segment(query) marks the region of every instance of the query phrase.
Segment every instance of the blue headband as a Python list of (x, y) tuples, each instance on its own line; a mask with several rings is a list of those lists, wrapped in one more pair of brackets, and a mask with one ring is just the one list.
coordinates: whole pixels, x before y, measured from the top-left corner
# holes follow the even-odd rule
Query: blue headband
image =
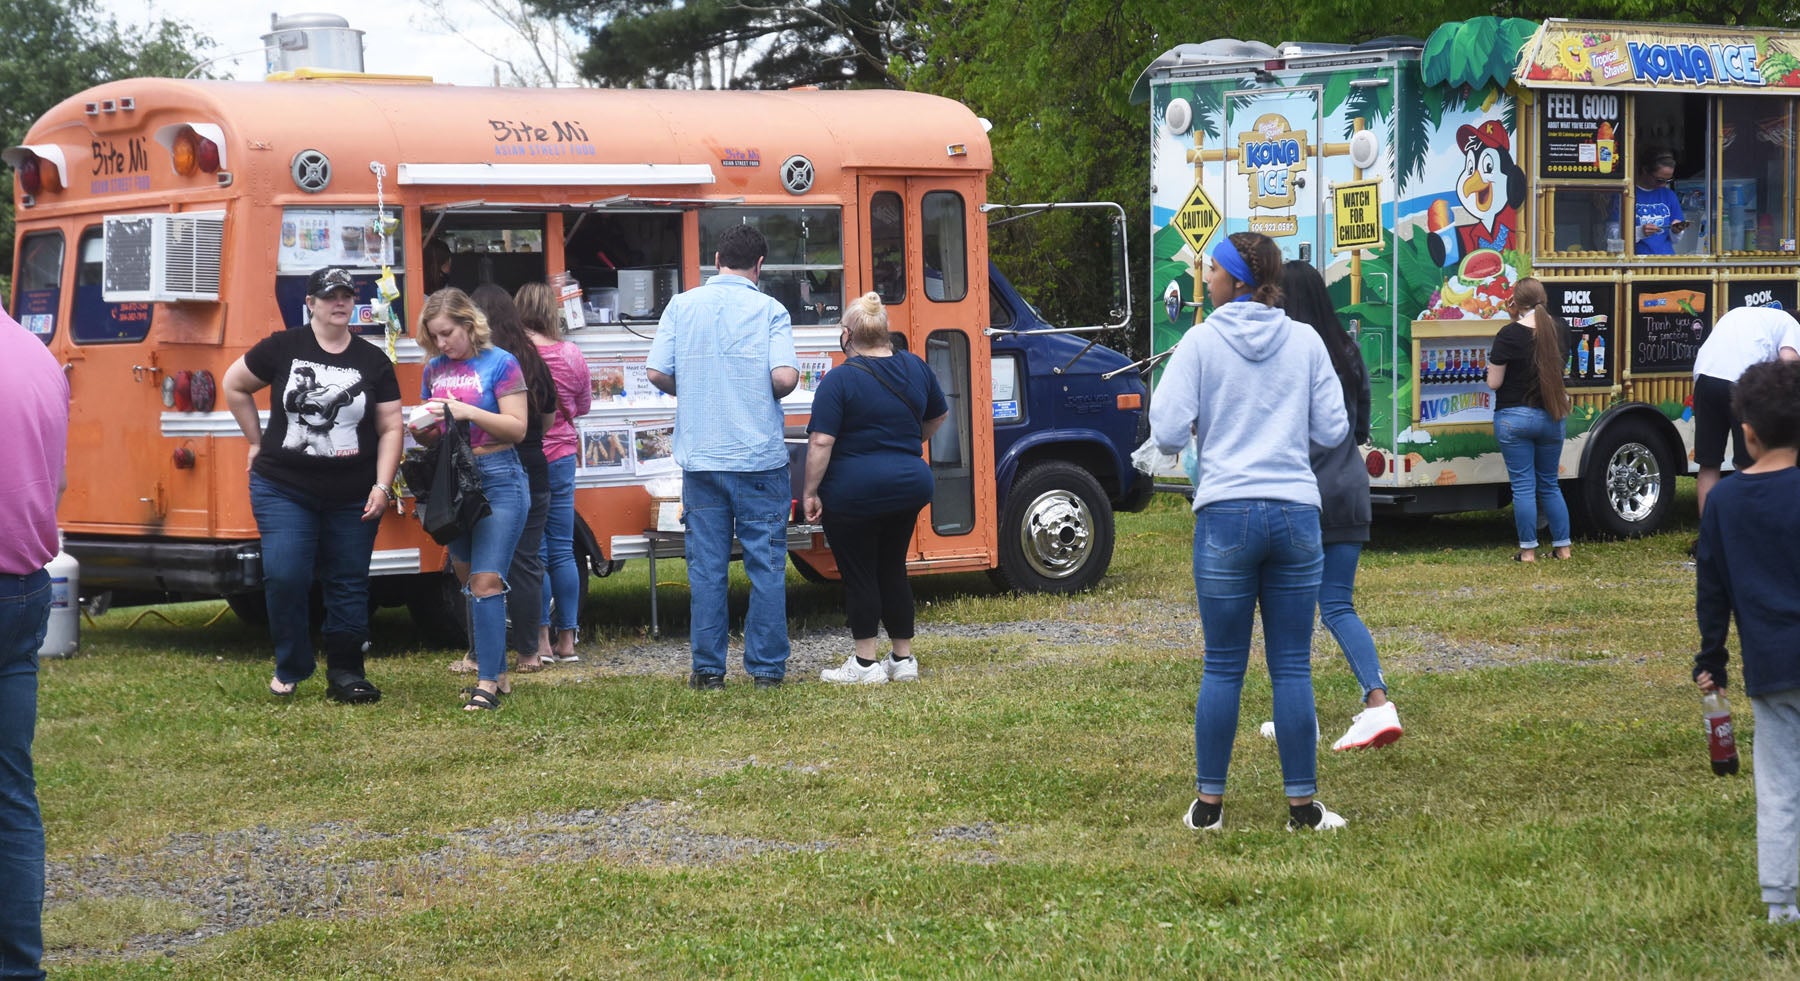
[(1212, 259), (1239, 281), (1254, 287), (1258, 285), (1257, 279), (1230, 239), (1226, 236), (1212, 252)]

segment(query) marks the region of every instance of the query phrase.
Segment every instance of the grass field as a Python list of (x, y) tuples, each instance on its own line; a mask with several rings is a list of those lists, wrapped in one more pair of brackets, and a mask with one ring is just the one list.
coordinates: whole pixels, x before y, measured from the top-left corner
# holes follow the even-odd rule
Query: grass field
[[(414, 650), (385, 657), (377, 668), (387, 699), (352, 710), (323, 701), (316, 681), (289, 705), (266, 697), (267, 643), (216, 605), (166, 609), (176, 626), (121, 609), (85, 631), (82, 655), (44, 668), (38, 758), (55, 893), (45, 923), (55, 978), (782, 976), (821, 977), (1750, 977), (1800, 974), (1800, 930), (1765, 925), (1756, 887), (1751, 779), (1711, 776), (1687, 665), (1694, 647), (1691, 489), (1684, 487), (1684, 526), (1652, 540), (1577, 544), (1575, 561), (1522, 567), (1510, 561), (1510, 516), (1498, 512), (1378, 527), (1358, 584), (1408, 734), (1390, 749), (1322, 757), (1319, 792), (1351, 825), (1335, 835), (1288, 835), (1274, 746), (1254, 736), (1269, 701), (1266, 674), (1252, 667), (1222, 832), (1201, 836), (1178, 825), (1193, 790), (1192, 704), (1201, 669), (1188, 558), (1191, 518), (1174, 498), (1121, 520), (1114, 569), (1095, 594), (1069, 599), (999, 595), (980, 576), (919, 579), (921, 684), (841, 691), (814, 682), (761, 693), (736, 678), (722, 695), (685, 691), (679, 657), (658, 675), (603, 676), (595, 668), (525, 678), (502, 712), (470, 718), (456, 711), (444, 652)], [(641, 564), (594, 587), (595, 652), (637, 644), (649, 607)], [(1356, 711), (1354, 680), (1323, 633), (1314, 655), (1325, 744)], [(836, 623), (836, 591), (791, 579), (795, 624)], [(408, 648), (405, 616), (382, 614), (377, 646)], [(683, 630), (684, 589), (664, 589), (665, 625)], [(1741, 733), (1754, 730), (1746, 699), (1736, 699)]]

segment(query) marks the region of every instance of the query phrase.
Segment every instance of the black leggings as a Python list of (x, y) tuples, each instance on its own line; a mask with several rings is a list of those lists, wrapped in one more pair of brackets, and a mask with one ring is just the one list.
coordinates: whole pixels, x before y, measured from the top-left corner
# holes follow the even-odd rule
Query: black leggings
[(847, 619), (854, 640), (876, 638), (879, 624), (885, 624), (889, 640), (910, 639), (914, 636), (914, 603), (906, 568), (906, 559), (920, 507), (855, 518), (836, 517), (827, 510), (821, 522), (844, 584)]

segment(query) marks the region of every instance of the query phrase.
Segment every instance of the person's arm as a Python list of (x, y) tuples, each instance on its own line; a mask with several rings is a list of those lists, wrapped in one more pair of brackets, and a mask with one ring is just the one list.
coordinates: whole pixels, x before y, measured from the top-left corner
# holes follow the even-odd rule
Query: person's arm
[(822, 503), (818, 495), (819, 486), (830, 463), (836, 436), (814, 431), (809, 437), (809, 441), (803, 495), (803, 512), (808, 523), (816, 523), (822, 514)]
[(1486, 383), (1489, 388), (1496, 391), (1503, 385), (1506, 372), (1506, 365), (1493, 363), (1490, 359), (1488, 366)]
[(564, 364), (573, 383), (570, 387), (574, 398), (568, 407), (571, 420), (586, 416), (591, 409), (592, 403), (592, 391), (588, 366), (585, 358), (576, 347), (570, 345), (564, 349)]
[(434, 416), (468, 422), (484, 431), (498, 443), (515, 444), (524, 438), (528, 427), (529, 396), (526, 391), (520, 390), (498, 397), (499, 412), (495, 412), (449, 397), (434, 398), (430, 403)]
[(1322, 341), (1308, 331), (1313, 341), (1312, 352), (1311, 406), (1309, 414), (1310, 439), (1313, 444), (1322, 447), (1334, 447), (1341, 443), (1350, 430), (1350, 420), (1344, 400), (1342, 383), (1335, 371)]
[(777, 401), (795, 390), (799, 383), (798, 362), (793, 336), (791, 318), (785, 307), (774, 304), (775, 312), (770, 319), (768, 351), (772, 392)]
[(673, 374), (666, 374), (655, 369), (646, 369), (647, 378), (653, 386), (664, 393), (672, 396), (677, 395), (676, 380)]
[(1727, 666), (1729, 655), (1725, 644), (1728, 638), (1731, 611), (1729, 578), (1719, 551), (1718, 502), (1702, 515), (1700, 536), (1696, 550), (1696, 619), (1701, 641), (1699, 652), (1694, 657), (1693, 677), (1699, 684), (1704, 673), (1712, 685), (1721, 688), (1728, 686)]
[(947, 418), (948, 413), (946, 412), (930, 419), (924, 420), (922, 424), (923, 441), (928, 442)]
[(1496, 334), (1493, 344), (1488, 354), (1488, 362), (1486, 382), (1489, 388), (1496, 391), (1501, 387), (1505, 379), (1507, 362), (1511, 359), (1510, 324)]
[(402, 402), (395, 400), (377, 403), (375, 407), (377, 432), (376, 485), (372, 488), (363, 513), (363, 521), (378, 520), (383, 512), (398, 501), (392, 490), (404, 443)]
[(227, 369), (221, 386), (224, 390), (226, 405), (248, 443), (246, 473), (250, 470), (259, 452), (262, 434), (260, 417), (253, 394), (268, 386), (268, 382), (256, 376), (247, 366), (244, 358), (240, 357)]
[(799, 380), (799, 374), (796, 368), (787, 366), (773, 368), (770, 373), (773, 396), (778, 400), (787, 396), (797, 387)]
[(1150, 412), (1151, 436), (1159, 450), (1170, 455), (1178, 454), (1188, 444), (1198, 417), (1198, 398), (1200, 367), (1197, 345), (1184, 336), (1165, 365), (1162, 376), (1152, 395)]

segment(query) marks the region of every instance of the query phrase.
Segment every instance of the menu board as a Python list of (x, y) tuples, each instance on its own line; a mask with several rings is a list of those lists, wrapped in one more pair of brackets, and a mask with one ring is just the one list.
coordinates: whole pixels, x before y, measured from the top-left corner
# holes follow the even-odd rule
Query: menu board
[(1597, 92), (1551, 91), (1539, 97), (1539, 117), (1541, 122), (1540, 173), (1546, 179), (1586, 178), (1614, 180), (1624, 178), (1621, 148), (1625, 145), (1623, 100), (1617, 93)]
[(360, 268), (371, 268), (393, 264), (397, 225), (384, 237), (374, 209), (324, 209), (284, 208), (279, 232), (278, 272), (285, 274), (308, 273), (323, 266), (332, 265)]
[(1630, 314), (1631, 318), (1630, 367), (1637, 374), (1661, 372), (1691, 372), (1697, 351), (1712, 327), (1710, 284), (1703, 281), (1673, 282), (1636, 282), (1630, 286)]
[(1785, 310), (1791, 313), (1800, 312), (1800, 283), (1791, 278), (1783, 280), (1736, 280), (1726, 282), (1727, 310), (1745, 306), (1765, 306)]
[(1617, 349), (1614, 325), (1616, 321), (1616, 286), (1609, 282), (1546, 282), (1547, 309), (1568, 326), (1569, 359), (1565, 379), (1569, 386), (1608, 385), (1613, 383)]

